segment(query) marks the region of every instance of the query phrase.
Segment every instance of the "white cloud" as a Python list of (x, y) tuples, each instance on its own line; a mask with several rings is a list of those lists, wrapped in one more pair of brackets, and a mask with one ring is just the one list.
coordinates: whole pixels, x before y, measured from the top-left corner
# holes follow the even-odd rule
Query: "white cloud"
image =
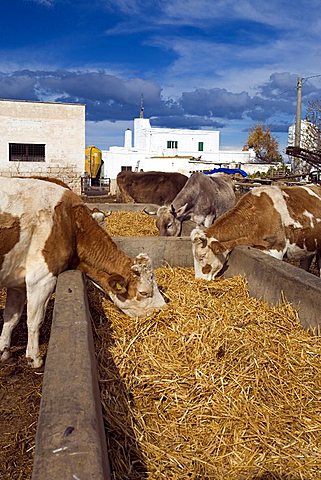
[[(140, 15), (136, 21), (136, 26), (139, 32), (144, 24), (145, 28), (161, 24), (191, 25), (206, 30), (209, 26), (219, 22), (236, 21), (244, 20), (259, 23), (284, 30), (295, 30), (304, 24), (307, 29), (307, 33), (312, 30), (318, 31), (317, 27), (319, 23), (320, 4), (319, 0), (311, 0), (308, 4), (302, 0), (271, 0), (267, 2), (258, 2), (254, 0), (206, 0), (183, 0), (150, 0), (146, 2), (142, 0), (120, 0), (116, 3), (112, 0), (105, 0), (103, 4), (114, 10), (118, 10), (127, 16), (123, 23), (128, 25), (133, 16)], [(151, 10), (156, 11), (156, 15), (150, 15)], [(134, 24), (131, 25), (134, 30)]]
[(42, 5), (50, 7), (54, 5), (56, 2), (56, 0), (27, 0), (27, 1), (36, 3)]

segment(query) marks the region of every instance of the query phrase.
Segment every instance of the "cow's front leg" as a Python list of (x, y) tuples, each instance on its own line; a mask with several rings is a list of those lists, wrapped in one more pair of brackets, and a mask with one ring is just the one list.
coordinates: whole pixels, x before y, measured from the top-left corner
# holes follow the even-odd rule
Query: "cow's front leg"
[(6, 361), (10, 356), (10, 349), (12, 332), (20, 320), (21, 316), (23, 310), (26, 297), (26, 291), (24, 286), (20, 288), (8, 288), (7, 292), (5, 309), (3, 315), (4, 323), (2, 331), (0, 338), (0, 358), (2, 362)]
[(26, 356), (31, 365), (32, 368), (38, 368), (42, 366), (43, 361), (39, 353), (39, 331), (44, 319), (48, 302), (56, 284), (56, 277), (51, 277), (38, 282), (37, 284), (27, 284), (27, 316), (28, 338), (28, 342), (26, 352)]
[(321, 276), (321, 253), (319, 250), (316, 254), (316, 262), (318, 267), (319, 273), (320, 278)]
[(314, 258), (314, 255), (309, 255), (311, 256), (308, 256), (301, 258), (299, 262), (300, 268), (304, 269), (305, 271), (309, 272), (310, 267)]

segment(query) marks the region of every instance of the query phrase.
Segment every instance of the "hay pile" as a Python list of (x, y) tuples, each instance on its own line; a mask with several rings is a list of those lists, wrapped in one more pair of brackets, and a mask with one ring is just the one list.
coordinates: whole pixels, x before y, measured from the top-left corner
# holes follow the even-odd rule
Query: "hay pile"
[[(195, 280), (192, 269), (174, 268), (157, 269), (158, 283), (169, 303), (163, 310), (143, 319), (130, 319), (123, 314), (108, 300), (103, 300), (103, 310), (98, 292), (91, 292), (91, 306), (95, 321), (96, 343), (105, 422), (108, 433), (108, 446), (114, 479), (227, 479), (231, 480), (252, 479), (321, 479), (321, 339), (304, 331), (290, 305), (275, 307), (249, 297), (245, 281), (240, 277), (210, 282)], [(109, 320), (103, 320), (104, 312)]]
[(110, 236), (158, 236), (159, 232), (155, 224), (155, 217), (146, 214), (142, 212), (132, 212), (120, 211), (118, 212), (114, 212), (105, 220), (106, 224), (106, 229)]
[(0, 288), (0, 308), (3, 309), (4, 309), (6, 300), (6, 289), (2, 288)]
[[(14, 330), (12, 338), (12, 360), (0, 365), (0, 450), (1, 454), (0, 471), (0, 480), (31, 480), (35, 443), (35, 438), (40, 405), (43, 376), (36, 374), (27, 363), (25, 356), (27, 340), (26, 312), (24, 312), (21, 320)], [(40, 339), (40, 350), (42, 354), (46, 352), (50, 334), (51, 322), (53, 307), (53, 299), (51, 299), (48, 306), (44, 324), (41, 330)], [(2, 313), (5, 305), (6, 289), (0, 289), (0, 331), (2, 327)]]

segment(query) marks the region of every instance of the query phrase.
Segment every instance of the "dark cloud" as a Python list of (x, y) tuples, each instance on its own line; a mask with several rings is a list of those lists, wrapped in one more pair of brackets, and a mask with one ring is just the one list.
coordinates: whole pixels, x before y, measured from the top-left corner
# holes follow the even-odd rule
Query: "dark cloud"
[(19, 72), (16, 74), (0, 74), (0, 94), (1, 98), (5, 99), (28, 100), (37, 100), (38, 98), (36, 92), (36, 81), (34, 77), (30, 75), (26, 72)]
[(263, 112), (266, 119), (274, 115), (282, 113), (289, 115), (295, 111), (295, 101), (284, 99), (280, 97), (272, 98), (263, 98), (257, 95), (252, 98), (247, 111), (248, 116), (255, 118), (257, 112)]
[(126, 80), (101, 72), (80, 72), (58, 71), (51, 72), (39, 71), (34, 72), (25, 70), (9, 74), (0, 74), (0, 97), (5, 98), (31, 100), (50, 100), (73, 103), (83, 103), (87, 105), (87, 111), (88, 119), (97, 121), (107, 119), (113, 121), (121, 119), (131, 119), (138, 114), (141, 101), (141, 95), (143, 94), (145, 103), (154, 107), (158, 114), (171, 107), (169, 103), (167, 108), (165, 103), (161, 98), (161, 88), (156, 83), (136, 78)]
[[(269, 81), (258, 87), (258, 93), (262, 97), (268, 99), (279, 99), (295, 102), (297, 95), (297, 87), (298, 75), (285, 72), (283, 73), (275, 73), (270, 76)], [(313, 83), (314, 76), (302, 78), (302, 98), (305, 100), (312, 96), (312, 97), (319, 96), (320, 98), (321, 89), (317, 88)], [(315, 76), (319, 78), (319, 75)]]
[(194, 116), (182, 115), (178, 116), (172, 115), (174, 116), (152, 117), (151, 121), (153, 126), (159, 127), (176, 128), (182, 128), (199, 129), (203, 127), (214, 129), (224, 128), (224, 123), (219, 122), (209, 118), (198, 116)]
[(180, 102), (184, 110), (187, 114), (230, 119), (241, 119), (245, 111), (249, 108), (251, 101), (250, 96), (245, 92), (235, 94), (224, 89), (217, 88), (209, 89), (200, 88), (202, 89), (197, 89), (193, 92), (183, 92), (181, 98)]
[(268, 127), (269, 127), (271, 132), (274, 133), (287, 133), (289, 128), (289, 124), (287, 123), (278, 123), (274, 124), (269, 124)]
[(103, 72), (74, 73), (70, 72), (58, 72), (53, 75), (44, 76), (41, 80), (41, 84), (44, 89), (50, 91), (64, 93), (73, 97), (86, 100), (107, 102), (112, 100), (120, 104), (136, 105), (140, 103), (141, 94), (143, 93), (146, 100), (151, 103), (159, 102), (160, 98), (161, 90), (159, 86), (152, 82), (139, 79), (130, 79), (125, 81), (115, 76), (109, 75)]
[(258, 94), (262, 97), (272, 99), (278, 98), (296, 100), (296, 93), (297, 75), (285, 72), (283, 73), (275, 73), (270, 76), (268, 81), (258, 87), (257, 90)]
[[(275, 119), (287, 116), (292, 120), (296, 107), (296, 76), (289, 73), (274, 73), (265, 84), (257, 86), (256, 95), (250, 96), (248, 92), (234, 93), (222, 88), (200, 88), (190, 92), (184, 91), (178, 99), (164, 99), (160, 85), (155, 82), (138, 78), (130, 78), (126, 80), (102, 71), (88, 72), (73, 72), (65, 70), (41, 71), (22, 70), (10, 74), (0, 73), (0, 97), (10, 99), (53, 101), (85, 104), (87, 119), (93, 121), (104, 121), (131, 120), (139, 114), (142, 95), (144, 100), (145, 116), (153, 119), (153, 125), (165, 127), (204, 128), (223, 128), (229, 121), (246, 119), (254, 122), (277, 125), (281, 132), (287, 131), (284, 125)], [(313, 86), (312, 79), (304, 81), (303, 102), (313, 98), (321, 98), (321, 90)]]

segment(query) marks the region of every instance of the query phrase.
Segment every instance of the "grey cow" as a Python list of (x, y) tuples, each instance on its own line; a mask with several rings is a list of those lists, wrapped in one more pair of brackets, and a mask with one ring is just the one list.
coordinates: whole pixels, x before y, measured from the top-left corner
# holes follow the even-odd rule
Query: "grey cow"
[(156, 223), (158, 229), (161, 236), (181, 236), (182, 223), (187, 220), (192, 220), (195, 224), (209, 227), (215, 219), (231, 208), (235, 205), (236, 199), (232, 180), (228, 176), (219, 175), (211, 177), (201, 173), (194, 173), (189, 178), (185, 185), (173, 200), (171, 206), (162, 206), (158, 208)]

